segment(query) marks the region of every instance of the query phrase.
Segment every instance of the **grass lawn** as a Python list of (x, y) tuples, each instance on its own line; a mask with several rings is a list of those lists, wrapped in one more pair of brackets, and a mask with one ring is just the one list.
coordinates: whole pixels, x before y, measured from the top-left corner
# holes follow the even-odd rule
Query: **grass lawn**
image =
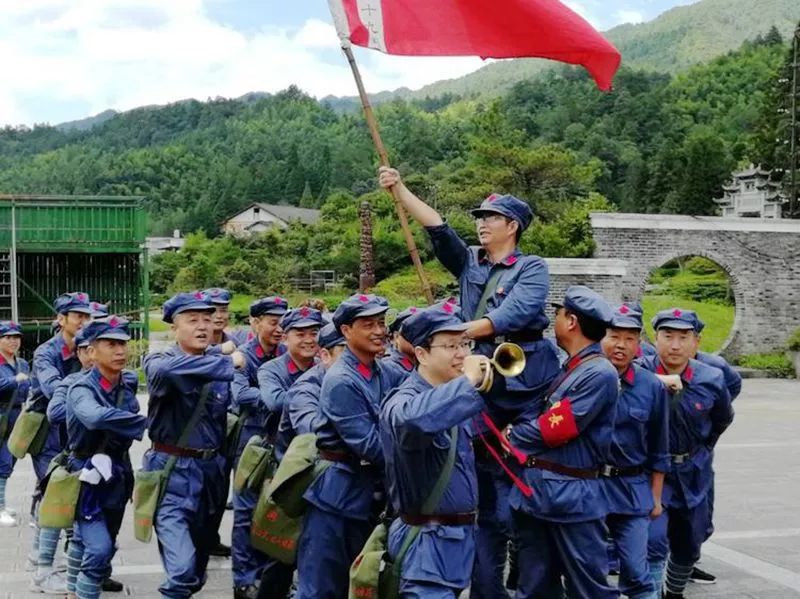
[(643, 298), (642, 303), (645, 315), (646, 330), (649, 337), (654, 340), (654, 334), (650, 321), (655, 314), (660, 310), (677, 307), (696, 311), (706, 325), (701, 340), (701, 350), (709, 352), (718, 351), (728, 337), (734, 321), (735, 307), (726, 305), (700, 302), (669, 295), (648, 295)]

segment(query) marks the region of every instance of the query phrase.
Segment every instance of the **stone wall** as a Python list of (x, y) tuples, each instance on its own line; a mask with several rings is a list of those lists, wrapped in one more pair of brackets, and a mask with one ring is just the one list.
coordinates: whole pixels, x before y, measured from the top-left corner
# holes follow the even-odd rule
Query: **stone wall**
[(608, 297), (609, 301), (640, 300), (650, 273), (672, 259), (687, 256), (703, 256), (719, 264), (730, 275), (736, 306), (733, 329), (722, 350), (726, 356), (775, 351), (783, 347), (789, 335), (800, 326), (800, 221), (659, 215), (596, 213), (591, 215), (597, 260), (623, 260), (625, 273), (620, 276), (617, 298)]

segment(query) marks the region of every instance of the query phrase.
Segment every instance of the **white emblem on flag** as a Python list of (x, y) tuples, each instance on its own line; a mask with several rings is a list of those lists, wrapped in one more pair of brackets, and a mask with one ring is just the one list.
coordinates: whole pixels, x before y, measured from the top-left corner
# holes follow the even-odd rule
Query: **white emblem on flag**
[(369, 47), (386, 53), (386, 51), (381, 0), (357, 0), (357, 5), (360, 19), (366, 28), (369, 34)]

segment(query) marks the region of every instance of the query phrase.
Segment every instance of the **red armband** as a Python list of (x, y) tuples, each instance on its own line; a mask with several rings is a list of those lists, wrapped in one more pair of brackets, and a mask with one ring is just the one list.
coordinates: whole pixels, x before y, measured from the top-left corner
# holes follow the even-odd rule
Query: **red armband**
[(557, 447), (565, 444), (578, 436), (579, 432), (574, 417), (570, 400), (565, 398), (555, 404), (548, 410), (538, 418), (542, 439), (548, 447)]

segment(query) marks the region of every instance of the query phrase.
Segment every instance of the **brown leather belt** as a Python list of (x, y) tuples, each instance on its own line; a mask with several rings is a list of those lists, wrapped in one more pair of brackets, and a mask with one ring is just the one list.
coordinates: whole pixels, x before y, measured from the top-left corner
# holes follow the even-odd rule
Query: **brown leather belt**
[(597, 479), (599, 476), (599, 471), (596, 469), (587, 469), (575, 468), (544, 460), (533, 456), (529, 456), (524, 465), (527, 468), (532, 468), (549, 471), (560, 474), (577, 478), (586, 479)]
[(319, 454), (320, 458), (327, 461), (342, 463), (347, 464), (355, 468), (368, 468), (372, 466), (370, 462), (360, 459), (352, 453), (346, 451), (330, 450), (320, 449)]
[(599, 471), (600, 476), (610, 478), (620, 477), (637, 476), (645, 472), (645, 468), (641, 466), (627, 467), (618, 467), (606, 464), (602, 466)]
[(466, 512), (468, 513), (446, 514), (437, 514), (429, 515), (400, 513), (400, 519), (405, 523), (412, 526), (436, 525), (453, 526), (463, 526), (475, 524), (476, 518), (476, 512)]
[(179, 457), (186, 457), (204, 459), (209, 459), (216, 456), (219, 451), (216, 449), (197, 449), (180, 447), (158, 442), (153, 442), (152, 448), (156, 451)]

